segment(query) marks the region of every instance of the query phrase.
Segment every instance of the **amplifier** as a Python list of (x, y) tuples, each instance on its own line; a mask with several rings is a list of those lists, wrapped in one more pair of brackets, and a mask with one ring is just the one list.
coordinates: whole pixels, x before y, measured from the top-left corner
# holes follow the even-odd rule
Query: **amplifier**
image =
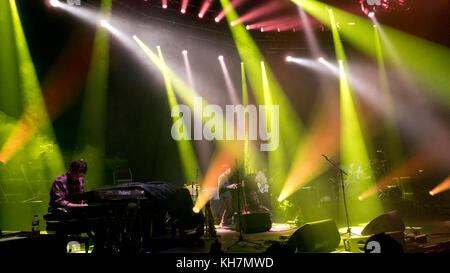
[(270, 230), (272, 226), (272, 222), (269, 213), (261, 212), (251, 212), (253, 213), (243, 214), (241, 215), (242, 227), (242, 231), (245, 233), (254, 233), (265, 232)]

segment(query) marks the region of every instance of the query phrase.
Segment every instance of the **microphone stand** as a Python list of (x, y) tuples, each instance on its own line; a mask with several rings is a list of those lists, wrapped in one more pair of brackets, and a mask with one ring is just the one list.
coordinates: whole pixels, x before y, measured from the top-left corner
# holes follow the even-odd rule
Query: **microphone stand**
[(346, 197), (344, 183), (343, 174), (348, 175), (347, 173), (329, 159), (326, 155), (322, 154), (322, 155), (332, 166), (338, 170), (340, 174), (340, 178), (342, 187), (344, 204), (346, 216), (347, 228), (346, 234), (347, 232), (350, 238), (353, 233), (352, 234), (349, 222), (349, 219), (346, 201)]
[(226, 249), (228, 250), (230, 249), (241, 242), (243, 242), (250, 243), (255, 245), (260, 246), (260, 244), (255, 242), (252, 242), (243, 238), (242, 231), (242, 218), (241, 220), (242, 210), (240, 204), (240, 195), (241, 183), (239, 179), (239, 172), (236, 168), (237, 184), (237, 193), (238, 211), (239, 231), (239, 237), (237, 241), (235, 242), (230, 246)]

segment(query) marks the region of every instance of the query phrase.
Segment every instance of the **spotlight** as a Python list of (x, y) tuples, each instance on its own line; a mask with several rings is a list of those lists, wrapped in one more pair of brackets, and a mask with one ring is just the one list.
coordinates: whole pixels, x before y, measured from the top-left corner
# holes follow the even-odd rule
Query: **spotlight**
[(260, 30), (262, 32), (264, 32), (264, 28), (262, 26)]
[(372, 18), (376, 15), (375, 14), (374, 12), (369, 12), (368, 17)]
[(358, 196), (358, 200), (361, 201), (363, 200), (363, 197), (362, 196)]
[(287, 56), (286, 59), (287, 62), (291, 62), (292, 61), (292, 57), (291, 56)]
[(50, 0), (49, 3), (51, 6), (57, 8), (55, 7), (59, 7), (60, 4), (58, 0)]
[(332, 9), (328, 9), (329, 12), (332, 12)]
[(319, 63), (325, 63), (325, 59), (323, 57), (319, 57), (318, 60)]
[(186, 13), (186, 10), (185, 9), (181, 9), (181, 13), (184, 14)]
[(229, 24), (233, 27), (235, 24), (234, 20), (233, 22), (232, 22)]
[(199, 18), (203, 18), (204, 15), (201, 13), (199, 13), (198, 16)]
[(101, 21), (100, 19), (100, 24), (103, 28), (107, 28), (111, 26), (110, 25), (108, 21), (104, 19), (102, 19)]
[(199, 213), (199, 211), (200, 211), (198, 207), (194, 207), (193, 210), (194, 213)]
[(168, 6), (165, 4), (163, 4), (162, 7), (163, 9), (167, 9)]
[(429, 194), (432, 196), (434, 196), (434, 192), (433, 191), (429, 191)]
[(215, 20), (215, 21), (217, 24), (220, 20), (220, 18), (216, 17)]
[(221, 54), (219, 57), (218, 55), (218, 60), (221, 61), (223, 61), (224, 58)]
[(246, 27), (246, 30), (250, 30), (250, 26), (248, 24)]
[(349, 25), (355, 25), (355, 23), (354, 22), (350, 22), (350, 23), (347, 24)]
[(277, 32), (280, 32), (280, 28), (277, 28)]
[(183, 55), (187, 55), (188, 51), (187, 53), (187, 50), (183, 50), (182, 53)]

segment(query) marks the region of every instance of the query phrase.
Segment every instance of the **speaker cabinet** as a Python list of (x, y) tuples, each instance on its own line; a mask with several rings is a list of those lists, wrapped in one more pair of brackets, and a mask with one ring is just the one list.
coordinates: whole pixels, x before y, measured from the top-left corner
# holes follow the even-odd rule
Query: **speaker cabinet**
[(245, 233), (254, 233), (265, 232), (270, 230), (272, 226), (272, 222), (269, 213), (248, 213), (250, 214), (245, 214), (241, 215), (242, 227), (242, 231)]
[(405, 226), (397, 211), (391, 211), (381, 215), (376, 218), (369, 223), (364, 229), (361, 233), (361, 235), (370, 235), (382, 233), (391, 232), (397, 231), (404, 232)]
[(335, 249), (339, 246), (340, 240), (340, 235), (334, 220), (328, 219), (326, 220), (318, 221), (305, 224), (292, 234), (287, 243), (287, 245), (297, 252), (327, 252)]

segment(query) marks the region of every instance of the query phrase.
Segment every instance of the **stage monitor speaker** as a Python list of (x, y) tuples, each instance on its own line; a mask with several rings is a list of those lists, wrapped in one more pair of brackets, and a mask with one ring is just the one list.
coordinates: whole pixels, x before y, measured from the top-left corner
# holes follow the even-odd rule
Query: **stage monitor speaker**
[(370, 235), (382, 233), (389, 232), (397, 231), (404, 232), (405, 226), (397, 211), (394, 210), (379, 216), (373, 220), (365, 227), (361, 233), (361, 235)]
[(339, 246), (340, 240), (340, 235), (334, 220), (328, 219), (325, 220), (307, 223), (294, 232), (286, 244), (296, 252), (327, 252), (335, 249)]
[(242, 231), (245, 233), (252, 233), (265, 232), (270, 230), (272, 226), (272, 222), (269, 213), (259, 213), (254, 212), (250, 213), (241, 215), (242, 227)]

